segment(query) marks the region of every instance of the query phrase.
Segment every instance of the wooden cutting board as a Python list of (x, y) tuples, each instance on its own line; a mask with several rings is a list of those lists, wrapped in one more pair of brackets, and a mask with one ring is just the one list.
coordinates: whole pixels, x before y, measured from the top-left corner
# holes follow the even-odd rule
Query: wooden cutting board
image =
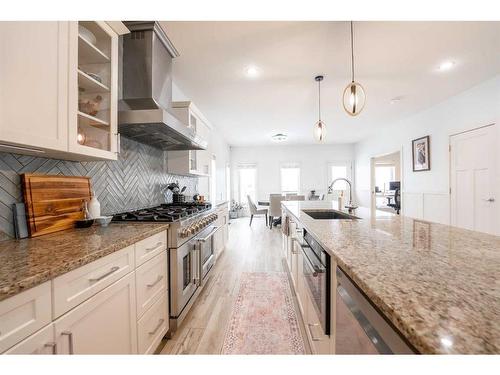
[(30, 238), (67, 229), (73, 228), (76, 220), (83, 218), (82, 204), (84, 200), (89, 201), (91, 197), (90, 177), (78, 177), (54, 175), (22, 174), (21, 178), (26, 211), (27, 220)]

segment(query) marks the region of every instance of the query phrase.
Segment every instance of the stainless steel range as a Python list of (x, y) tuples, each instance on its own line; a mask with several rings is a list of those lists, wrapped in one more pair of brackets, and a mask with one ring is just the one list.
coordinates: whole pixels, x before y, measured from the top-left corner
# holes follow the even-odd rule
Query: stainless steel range
[(171, 332), (173, 332), (184, 318), (204, 283), (211, 269), (215, 263), (213, 236), (220, 228), (211, 223), (217, 220), (217, 215), (210, 204), (202, 204), (191, 202), (177, 204), (164, 204), (151, 208), (117, 214), (113, 216), (113, 221), (165, 222), (170, 222), (168, 233), (169, 261), (169, 270), (170, 284), (169, 291)]

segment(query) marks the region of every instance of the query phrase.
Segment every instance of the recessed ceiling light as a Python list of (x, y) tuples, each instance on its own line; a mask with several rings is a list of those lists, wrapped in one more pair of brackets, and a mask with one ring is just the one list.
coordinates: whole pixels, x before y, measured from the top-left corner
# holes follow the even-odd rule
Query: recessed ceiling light
[(259, 74), (259, 70), (254, 66), (248, 66), (246, 69), (246, 75), (251, 78), (257, 77)]
[(283, 142), (287, 139), (287, 135), (282, 133), (277, 133), (279, 134), (276, 134), (271, 137), (274, 142)]
[(455, 66), (455, 62), (450, 60), (446, 61), (445, 61), (440, 64), (438, 70), (441, 71), (447, 71), (451, 69)]

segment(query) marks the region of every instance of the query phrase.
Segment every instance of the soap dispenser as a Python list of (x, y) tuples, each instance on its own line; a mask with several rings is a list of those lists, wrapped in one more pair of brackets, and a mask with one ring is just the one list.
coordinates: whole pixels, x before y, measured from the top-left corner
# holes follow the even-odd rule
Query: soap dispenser
[(101, 216), (100, 207), (100, 203), (97, 199), (95, 193), (96, 192), (92, 192), (92, 197), (89, 203), (88, 208), (90, 216), (93, 219), (95, 219)]

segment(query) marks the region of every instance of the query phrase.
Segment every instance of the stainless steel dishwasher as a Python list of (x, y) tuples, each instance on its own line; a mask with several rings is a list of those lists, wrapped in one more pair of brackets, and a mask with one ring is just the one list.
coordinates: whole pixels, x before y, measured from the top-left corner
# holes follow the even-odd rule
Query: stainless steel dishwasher
[(336, 293), (335, 354), (415, 354), (416, 352), (397, 331), (372, 304), (343, 270), (337, 267), (336, 271), (337, 283)]

